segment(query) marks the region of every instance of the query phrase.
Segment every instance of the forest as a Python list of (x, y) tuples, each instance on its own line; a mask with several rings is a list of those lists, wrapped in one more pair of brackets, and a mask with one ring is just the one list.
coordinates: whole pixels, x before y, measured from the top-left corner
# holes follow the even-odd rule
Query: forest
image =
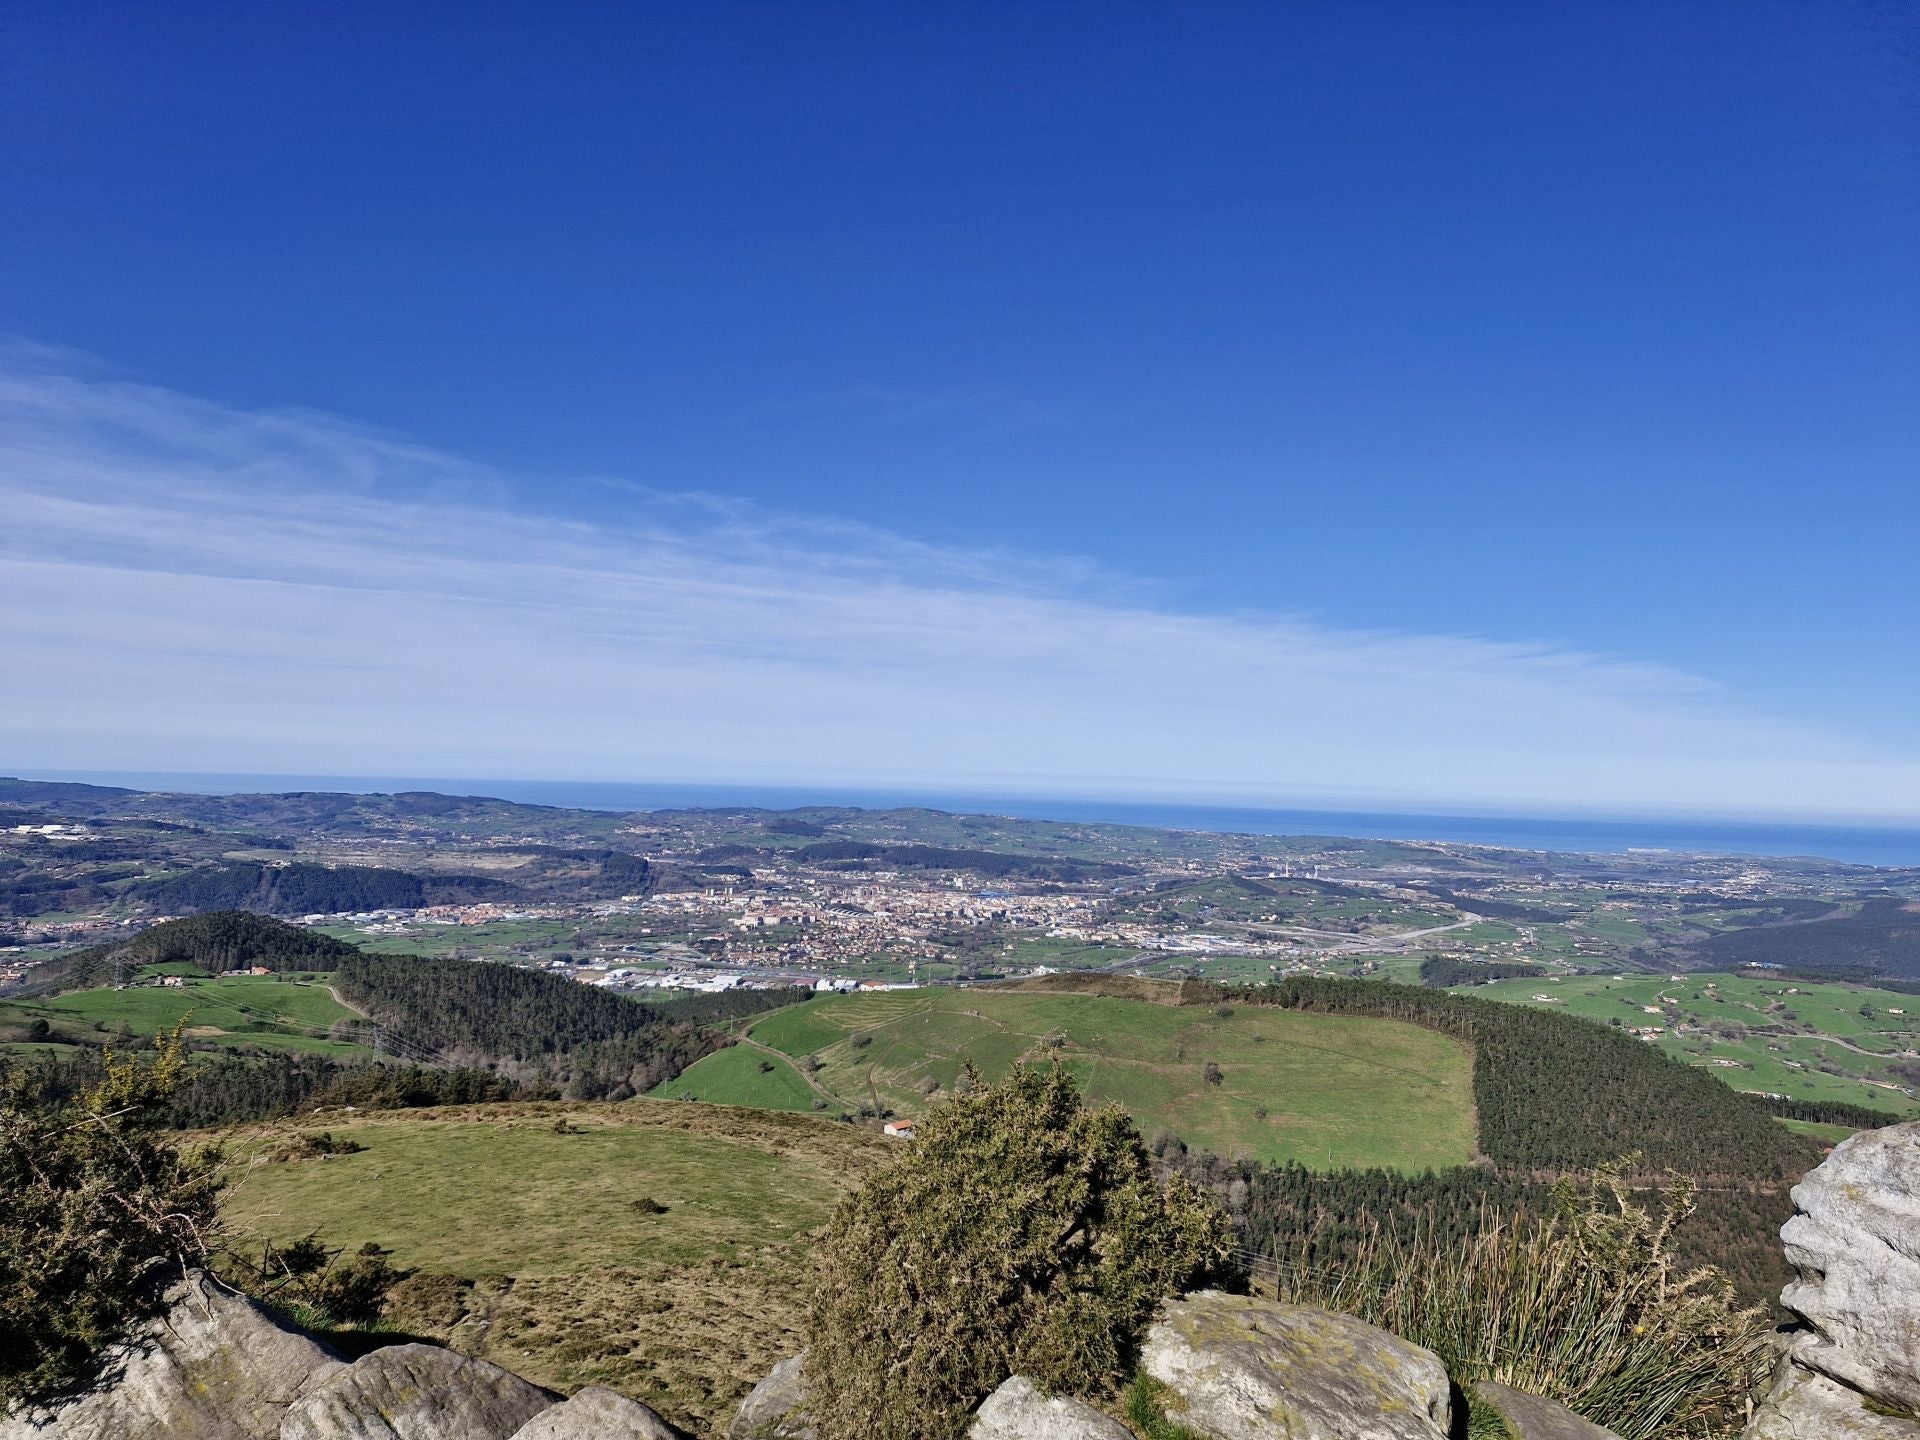
[(501, 964), (417, 957), (388, 957), (355, 951), (337, 966), (333, 983), (344, 1001), (405, 1040), (456, 1063), (493, 1067), (522, 1084), (572, 1099), (625, 1099), (672, 1078), (688, 1065), (734, 1040), (719, 1022), (795, 1002), (794, 991), (741, 991), (649, 1004), (543, 972)]
[(179, 913), (242, 909), (282, 915), (333, 914), (450, 904), (531, 902), (554, 893), (573, 899), (609, 898), (647, 891), (655, 879), (648, 860), (623, 850), (527, 845), (500, 852), (528, 858), (507, 877), (457, 873), (415, 873), (388, 867), (226, 861), (135, 885), (133, 895), (158, 910)]
[(418, 877), (400, 870), (356, 865), (326, 866), (301, 861), (279, 866), (241, 861), (201, 868), (141, 884), (134, 890), (138, 898), (163, 911), (192, 913), (216, 910), (256, 910), (271, 914), (295, 915), (415, 908), (438, 901), (429, 898), (430, 888), (448, 899), (479, 899), (513, 891), (491, 879), (470, 876), (446, 877), (429, 886)]
[(114, 981), (119, 972), (153, 964), (189, 964), (212, 975), (261, 964), (276, 971), (325, 971), (358, 952), (355, 947), (329, 936), (247, 911), (229, 910), (196, 915), (151, 926), (127, 940), (74, 952), (42, 967), (29, 991), (82, 988)]
[(1870, 898), (1856, 914), (1784, 924), (1744, 927), (1719, 933), (1690, 947), (1690, 962), (1702, 968), (1728, 969), (1757, 964), (1815, 973), (1827, 978), (1920, 981), (1920, 911), (1897, 897)]
[(1786, 1188), (1820, 1158), (1818, 1145), (1779, 1126), (1767, 1106), (1633, 1038), (1579, 1017), (1383, 982), (1299, 978), (1232, 992), (1191, 981), (1181, 990), (1183, 1003), (1231, 1000), (1327, 1013), (1375, 1015), (1438, 1029), (1470, 1045), (1483, 1164), (1411, 1178), (1377, 1170), (1315, 1174), (1293, 1166), (1264, 1166), (1181, 1152), (1162, 1161), (1216, 1187), (1235, 1209), (1251, 1248), (1270, 1257), (1333, 1254), (1359, 1229), (1428, 1226), (1464, 1235), (1482, 1210), (1544, 1212), (1553, 1180), (1631, 1155), (1650, 1184), (1668, 1170), (1691, 1176), (1702, 1185), (1698, 1209), (1678, 1238), (1687, 1259), (1717, 1264), (1756, 1298), (1780, 1282), (1777, 1228), (1791, 1210)]
[(1184, 989), (1237, 1001), (1336, 1014), (1363, 1014), (1407, 1021), (1449, 1034), (1471, 1046), (1481, 1151), (1499, 1166), (1532, 1172), (1580, 1171), (1637, 1151), (1650, 1171), (1671, 1168), (1701, 1177), (1767, 1181), (1795, 1180), (1817, 1157), (1810, 1143), (1780, 1127), (1763, 1105), (1638, 1039), (1579, 1017), (1433, 990), (1371, 981), (1294, 978), (1234, 991), (1190, 984)]
[(1484, 984), (1496, 980), (1536, 976), (1542, 973), (1540, 966), (1526, 963), (1506, 961), (1477, 962), (1446, 955), (1435, 955), (1422, 961), (1419, 971), (1421, 985), (1442, 989), (1462, 985)]

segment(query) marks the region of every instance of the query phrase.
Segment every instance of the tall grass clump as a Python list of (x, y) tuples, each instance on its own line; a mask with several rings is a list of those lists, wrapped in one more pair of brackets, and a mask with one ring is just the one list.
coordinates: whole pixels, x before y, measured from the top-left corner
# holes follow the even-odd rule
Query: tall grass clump
[(1464, 1242), (1420, 1225), (1402, 1239), (1376, 1229), (1337, 1269), (1279, 1275), (1282, 1298), (1351, 1313), (1437, 1352), (1458, 1384), (1490, 1379), (1554, 1399), (1628, 1440), (1723, 1436), (1736, 1432), (1771, 1364), (1770, 1326), (1762, 1309), (1740, 1307), (1730, 1280), (1712, 1267), (1683, 1268), (1672, 1253), (1673, 1229), (1694, 1209), (1696, 1185), (1674, 1173), (1645, 1203), (1625, 1180), (1638, 1156), (1600, 1167), (1583, 1185), (1562, 1181), (1546, 1218), (1489, 1216)]

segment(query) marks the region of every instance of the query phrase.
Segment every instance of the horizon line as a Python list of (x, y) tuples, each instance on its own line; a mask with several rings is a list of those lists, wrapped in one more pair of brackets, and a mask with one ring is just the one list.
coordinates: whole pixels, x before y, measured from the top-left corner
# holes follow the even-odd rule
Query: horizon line
[[(1223, 797), (1200, 786), (1151, 790), (998, 788), (880, 781), (637, 779), (518, 776), (440, 776), (244, 771), (26, 767), (9, 777), (39, 783), (80, 783), (145, 792), (218, 795), (310, 793), (381, 794), (411, 790), (457, 797), (550, 804), (557, 808), (619, 811), (625, 806), (518, 801), (475, 788), (488, 786), (774, 793), (782, 796), (839, 797), (846, 808), (948, 808), (951, 804), (1090, 804), (1156, 810), (1196, 809), (1227, 812), (1424, 819), (1509, 820), (1616, 825), (1653, 824), (1904, 831), (1920, 829), (1920, 817), (1891, 812), (1864, 812), (1500, 805), (1477, 800), (1337, 795), (1324, 792)], [(895, 802), (881, 807), (857, 803), (854, 798)], [(702, 808), (684, 804), (636, 808)], [(759, 805), (750, 808), (807, 808), (803, 806)], [(297, 782), (276, 790), (269, 782)], [(825, 797), (810, 803), (835, 804)]]

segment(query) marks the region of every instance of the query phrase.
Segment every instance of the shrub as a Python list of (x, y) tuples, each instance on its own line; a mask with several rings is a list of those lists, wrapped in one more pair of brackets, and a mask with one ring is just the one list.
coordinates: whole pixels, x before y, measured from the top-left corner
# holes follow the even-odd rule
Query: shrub
[(1136, 1129), (1117, 1107), (1090, 1110), (1066, 1070), (1016, 1065), (1003, 1083), (987, 1087), (969, 1072), (966, 1092), (928, 1113), (913, 1149), (842, 1204), (825, 1234), (810, 1302), (807, 1372), (811, 1406), (823, 1440), (953, 1440), (964, 1432), (971, 1409), (1010, 1375), (1020, 1372), (1057, 1394), (1108, 1394), (1131, 1372), (1141, 1335), (1162, 1298), (1233, 1278), (1230, 1223), (1213, 1200), (1178, 1178), (1162, 1193)]
[(1762, 1309), (1738, 1307), (1730, 1281), (1712, 1266), (1683, 1271), (1671, 1249), (1672, 1232), (1695, 1206), (1694, 1182), (1674, 1174), (1655, 1202), (1644, 1206), (1624, 1182), (1638, 1155), (1599, 1168), (1581, 1188), (1564, 1181), (1555, 1193), (1555, 1213), (1543, 1219), (1492, 1217), (1464, 1241), (1424, 1226), (1402, 1239), (1375, 1230), (1338, 1270), (1279, 1277), (1283, 1297), (1347, 1311), (1437, 1352), (1459, 1385), (1488, 1378), (1555, 1399), (1626, 1440), (1730, 1434), (1738, 1430), (1747, 1399), (1771, 1369), (1770, 1328)]
[(350, 1138), (335, 1137), (328, 1131), (314, 1133), (303, 1133), (278, 1145), (269, 1152), (268, 1158), (275, 1162), (288, 1162), (363, 1152), (365, 1148), (363, 1144)]
[(0, 1317), (0, 1409), (15, 1401), (49, 1396), (84, 1383), (101, 1348), (123, 1337), (136, 1321), (161, 1312), (165, 1288), (189, 1265), (203, 1263), (217, 1235), (218, 1151), (208, 1149), (182, 1150), (156, 1137), (151, 1128), (175, 1088), (186, 1059), (178, 1032), (159, 1041), (151, 1058), (136, 1061), (107, 1054), (101, 1080), (67, 1100), (53, 1099), (39, 1074), (24, 1067), (0, 1066)]
[(345, 1249), (331, 1250), (314, 1235), (279, 1246), (267, 1241), (258, 1264), (231, 1250), (222, 1257), (225, 1276), (260, 1299), (290, 1314), (297, 1323), (310, 1328), (329, 1329), (341, 1326), (371, 1326), (381, 1318), (390, 1292), (413, 1273), (392, 1266), (388, 1251), (369, 1241), (348, 1257)]

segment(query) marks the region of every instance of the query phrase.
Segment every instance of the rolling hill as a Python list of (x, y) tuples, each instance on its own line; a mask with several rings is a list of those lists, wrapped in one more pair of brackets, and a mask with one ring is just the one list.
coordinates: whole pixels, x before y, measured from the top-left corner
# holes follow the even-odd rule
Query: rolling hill
[(1470, 1052), (1455, 1041), (1416, 1026), (1381, 1020), (1300, 1014), (1248, 1006), (1176, 1006), (1139, 999), (988, 987), (905, 991), (826, 998), (773, 1013), (750, 1027), (746, 1044), (705, 1058), (653, 1093), (780, 1108), (881, 1109), (909, 1117), (952, 1089), (968, 1062), (993, 1080), (1018, 1059), (1057, 1060), (1075, 1073), (1091, 1099), (1122, 1104), (1146, 1135), (1171, 1129), (1191, 1146), (1267, 1161), (1298, 1160), (1316, 1167), (1377, 1166), (1414, 1170), (1465, 1164), (1475, 1152)]

